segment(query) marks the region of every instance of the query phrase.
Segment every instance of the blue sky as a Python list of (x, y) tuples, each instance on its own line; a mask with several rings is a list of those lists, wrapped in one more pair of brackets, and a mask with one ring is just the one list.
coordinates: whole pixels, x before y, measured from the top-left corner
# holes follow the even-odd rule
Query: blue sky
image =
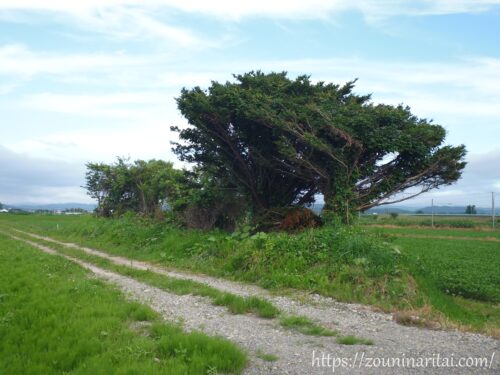
[(342, 83), (358, 77), (357, 93), (372, 93), (373, 102), (408, 104), (416, 115), (434, 120), (448, 130), (447, 143), (467, 145), (469, 163), (462, 179), (457, 184), (426, 195), (411, 204), (425, 204), (432, 197), (445, 204), (469, 203), (476, 196), (478, 205), (487, 205), (489, 191), (500, 192), (500, 0), (340, 1), (255, 1), (147, 0), (90, 0), (78, 2), (55, 0), (1, 0), (0, 8), (0, 202), (19, 203), (89, 202), (81, 186), (84, 182), (85, 161), (111, 162), (118, 156), (129, 156), (133, 159), (159, 158), (176, 161), (170, 150), (170, 141), (175, 139), (168, 126), (187, 124), (177, 111), (174, 99), (182, 87), (207, 86), (211, 80), (229, 80), (232, 74), (260, 69), (264, 71), (288, 71), (290, 75), (310, 74), (312, 79)]

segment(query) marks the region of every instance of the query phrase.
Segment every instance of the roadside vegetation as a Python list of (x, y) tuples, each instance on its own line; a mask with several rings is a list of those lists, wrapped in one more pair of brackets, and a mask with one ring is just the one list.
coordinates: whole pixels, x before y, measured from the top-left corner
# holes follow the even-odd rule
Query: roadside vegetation
[[(168, 223), (142, 219), (130, 215), (110, 220), (90, 216), (22, 215), (9, 215), (0, 220), (2, 227), (11, 226), (60, 239), (74, 242), (133, 259), (149, 261), (165, 266), (255, 283), (269, 289), (284, 293), (288, 290), (297, 289), (334, 297), (341, 301), (368, 303), (385, 311), (402, 312), (421, 317), (422, 325), (444, 327), (452, 327), (499, 335), (500, 313), (498, 305), (500, 286), (497, 272), (500, 268), (497, 243), (485, 241), (465, 241), (446, 239), (394, 237), (390, 235), (391, 228), (327, 227), (304, 231), (297, 234), (236, 232), (188, 230)], [(429, 237), (437, 232), (428, 230)], [(455, 231), (460, 234), (466, 231)]]
[(145, 305), (126, 301), (123, 295), (114, 288), (92, 277), (81, 267), (60, 257), (45, 254), (18, 241), (11, 240), (0, 234), (0, 338), (0, 373), (11, 374), (31, 373), (44, 374), (77, 373), (154, 374), (187, 374), (226, 373), (240, 373), (246, 363), (246, 355), (232, 343), (197, 332), (185, 333), (180, 326), (162, 321), (158, 315)]

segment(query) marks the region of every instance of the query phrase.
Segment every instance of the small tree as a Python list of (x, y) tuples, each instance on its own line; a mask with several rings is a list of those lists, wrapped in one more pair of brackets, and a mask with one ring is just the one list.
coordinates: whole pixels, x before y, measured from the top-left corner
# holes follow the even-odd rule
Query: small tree
[(174, 168), (172, 163), (159, 160), (152, 160), (146, 161), (138, 160), (133, 163), (129, 163), (120, 157), (115, 164), (93, 163), (87, 163), (86, 186), (88, 194), (97, 200), (98, 206), (96, 210), (99, 215), (106, 216), (132, 211), (148, 216), (160, 216), (162, 206), (166, 203), (167, 197), (176, 195), (179, 188), (178, 180), (183, 176), (183, 172)]
[(476, 206), (474, 205), (469, 205), (466, 207), (465, 214), (474, 215), (472, 214), (477, 214)]

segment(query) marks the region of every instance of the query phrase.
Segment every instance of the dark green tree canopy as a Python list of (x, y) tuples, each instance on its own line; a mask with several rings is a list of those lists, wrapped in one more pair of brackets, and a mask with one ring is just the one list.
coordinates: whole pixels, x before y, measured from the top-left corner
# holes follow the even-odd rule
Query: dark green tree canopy
[[(451, 184), (459, 178), (464, 167), (465, 147), (443, 145), (446, 132), (443, 127), (413, 115), (408, 107), (372, 103), (369, 95), (353, 94), (354, 80), (342, 86), (323, 82), (313, 83), (308, 76), (301, 76), (293, 80), (288, 78), (286, 73), (273, 73), (252, 72), (235, 76), (235, 82), (213, 83), (206, 91), (199, 88), (183, 89), (177, 101), (180, 110), (191, 126), (185, 129), (171, 128), (179, 132), (180, 142), (175, 144), (174, 151), (182, 160), (195, 163), (202, 169), (215, 170), (247, 193), (255, 209), (267, 209), (278, 206), (300, 205), (312, 201), (317, 193), (323, 194), (326, 208), (348, 218), (350, 212), (406, 199), (442, 185)], [(412, 188), (415, 192), (400, 199), (391, 199), (399, 193)]]
[(477, 214), (476, 206), (474, 205), (469, 205), (466, 207), (465, 214), (468, 214), (473, 215)]
[(264, 126), (260, 123), (261, 118), (252, 113), (259, 108), (252, 108), (256, 100), (252, 91), (240, 86), (231, 84), (222, 85), (214, 82), (208, 94), (198, 87), (192, 90), (183, 90), (178, 102), (181, 111), (193, 126), (180, 132), (180, 139), (188, 141), (187, 145), (177, 145), (174, 150), (181, 160), (197, 163), (202, 170), (213, 171), (230, 183), (238, 186), (249, 195), (254, 207), (265, 208), (290, 205), (297, 201), (311, 201), (315, 191), (308, 181), (299, 176), (294, 175), (286, 165), (286, 161), (281, 157), (279, 153), (281, 132), (276, 128)]

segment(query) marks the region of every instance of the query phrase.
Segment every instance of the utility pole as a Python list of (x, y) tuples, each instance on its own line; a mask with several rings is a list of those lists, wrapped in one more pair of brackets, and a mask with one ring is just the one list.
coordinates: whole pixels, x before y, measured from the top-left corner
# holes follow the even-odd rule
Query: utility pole
[(495, 229), (495, 211), (495, 194), (496, 193), (492, 192), (492, 228)]
[(434, 227), (434, 201), (432, 198), (431, 203), (431, 223), (433, 229)]

